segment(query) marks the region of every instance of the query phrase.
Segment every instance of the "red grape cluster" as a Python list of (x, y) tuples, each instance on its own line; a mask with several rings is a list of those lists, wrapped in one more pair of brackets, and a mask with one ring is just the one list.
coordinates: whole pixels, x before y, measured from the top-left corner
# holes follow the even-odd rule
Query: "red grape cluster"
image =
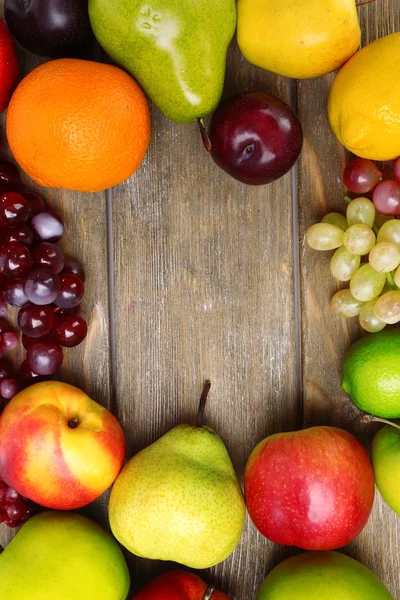
[(394, 216), (392, 217), (400, 216), (400, 157), (393, 162), (392, 169), (385, 170), (382, 174), (375, 164), (371, 160), (360, 158), (356, 158), (347, 165), (344, 171), (343, 180), (345, 186), (352, 192), (359, 194), (366, 194), (372, 191), (372, 200), (376, 209), (380, 214)]
[(0, 524), (4, 522), (8, 526), (12, 528), (18, 527), (27, 521), (37, 510), (37, 506), (29, 500), (21, 496), (13, 489), (0, 479)]
[[(87, 334), (87, 325), (84, 319), (76, 313), (84, 294), (84, 271), (77, 261), (65, 257), (62, 251), (56, 244), (64, 234), (64, 225), (60, 216), (46, 209), (44, 202), (38, 195), (26, 191), (20, 181), (20, 173), (14, 165), (6, 161), (0, 161), (0, 285), (2, 292), (0, 299), (0, 354), (17, 346), (18, 335), (10, 331), (4, 319), (7, 304), (18, 308), (18, 326), (22, 333), (22, 342), (27, 352), (26, 359), (19, 368), (22, 382), (28, 385), (51, 377), (61, 366), (63, 359), (63, 347), (72, 347), (81, 343)], [(1, 379), (0, 370), (0, 395), (8, 400), (18, 389), (8, 378)]]

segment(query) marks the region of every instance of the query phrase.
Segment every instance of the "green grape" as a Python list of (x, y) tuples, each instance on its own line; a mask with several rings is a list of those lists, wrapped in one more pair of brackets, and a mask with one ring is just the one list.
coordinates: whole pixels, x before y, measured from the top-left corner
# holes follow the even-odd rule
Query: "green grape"
[(386, 273), (390, 272), (397, 268), (400, 264), (400, 248), (390, 242), (380, 242), (371, 249), (369, 256), (369, 262), (375, 271)]
[(327, 223), (318, 223), (311, 226), (308, 230), (306, 235), (306, 239), (309, 246), (315, 250), (331, 250), (337, 248), (343, 244), (344, 233), (342, 229), (334, 225)]
[(360, 301), (367, 302), (379, 296), (386, 282), (386, 277), (384, 273), (378, 273), (372, 268), (370, 264), (363, 264), (360, 268), (352, 277), (350, 283), (350, 290), (353, 296)]
[(349, 281), (354, 273), (360, 268), (360, 256), (352, 254), (343, 246), (342, 246), (337, 249), (332, 258), (330, 264), (330, 270), (333, 277), (340, 281)]
[(377, 299), (374, 299), (366, 303), (365, 303), (361, 309), (359, 316), (359, 321), (362, 328), (366, 331), (372, 333), (378, 332), (382, 330), (386, 325), (386, 323), (377, 317), (374, 312), (374, 308), (377, 301)]
[(357, 224), (364, 224), (372, 228), (375, 220), (375, 216), (376, 212), (375, 207), (372, 201), (364, 197), (360, 197), (353, 200), (348, 204), (346, 214), (347, 221), (349, 226)]
[(331, 308), (335, 314), (344, 317), (348, 318), (353, 317), (359, 315), (361, 309), (364, 303), (354, 298), (351, 293), (349, 289), (344, 289), (339, 291), (334, 294), (331, 300)]
[(392, 324), (396, 323), (400, 321), (400, 290), (396, 290), (385, 293), (381, 296), (377, 301), (374, 308), (374, 312), (377, 317), (383, 321), (388, 324)]
[(394, 281), (398, 288), (399, 287), (400, 289), (400, 266), (399, 266), (394, 276)]
[(349, 252), (356, 255), (364, 255), (369, 253), (376, 241), (375, 235), (369, 226), (362, 224), (356, 224), (349, 227), (344, 234), (344, 245)]
[(321, 223), (328, 223), (334, 225), (338, 227), (344, 231), (348, 228), (348, 225), (346, 217), (341, 214), (336, 212), (332, 212), (325, 215), (321, 221)]
[(383, 242), (390, 242), (394, 244), (400, 248), (400, 220), (392, 219), (383, 224), (380, 229), (378, 233), (377, 240), (378, 243)]
[(387, 221), (393, 220), (393, 216), (391, 215), (384, 215), (378, 212), (376, 212), (375, 219), (375, 225), (376, 225), (378, 229), (382, 227), (384, 223), (389, 222)]

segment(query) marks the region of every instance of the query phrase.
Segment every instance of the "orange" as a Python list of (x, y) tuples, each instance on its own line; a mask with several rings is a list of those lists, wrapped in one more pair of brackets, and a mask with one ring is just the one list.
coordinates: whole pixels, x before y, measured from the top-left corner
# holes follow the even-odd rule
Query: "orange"
[(43, 186), (97, 192), (118, 184), (131, 176), (142, 162), (148, 147), (150, 136), (150, 115), (147, 101), (140, 87), (128, 74), (115, 66), (77, 59), (59, 59), (41, 65), (28, 74), (20, 83), (12, 96), (7, 113), (6, 126), (7, 137), (12, 152), (19, 165), (34, 181)]

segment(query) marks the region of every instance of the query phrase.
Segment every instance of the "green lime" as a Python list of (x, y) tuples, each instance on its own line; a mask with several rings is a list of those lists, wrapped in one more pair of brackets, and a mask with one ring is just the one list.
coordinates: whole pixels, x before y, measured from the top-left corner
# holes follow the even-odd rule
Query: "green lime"
[(344, 358), (342, 369), (342, 387), (350, 397), (353, 403), (363, 411), (376, 416), (387, 418), (400, 418), (400, 329), (391, 329), (372, 334), (365, 335), (348, 350)]

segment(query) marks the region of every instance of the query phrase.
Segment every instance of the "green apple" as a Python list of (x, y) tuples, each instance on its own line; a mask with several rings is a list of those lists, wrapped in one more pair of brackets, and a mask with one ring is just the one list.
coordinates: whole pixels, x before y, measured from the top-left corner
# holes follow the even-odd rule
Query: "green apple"
[(400, 515), (400, 430), (390, 425), (386, 425), (378, 431), (373, 440), (371, 450), (373, 467), (375, 476), (375, 481), (380, 493), (385, 501), (396, 513)]
[(288, 559), (281, 563), (271, 571), (263, 583), (257, 596), (257, 600), (393, 600), (392, 596), (380, 580), (367, 568), (356, 560), (335, 551), (307, 552)]

